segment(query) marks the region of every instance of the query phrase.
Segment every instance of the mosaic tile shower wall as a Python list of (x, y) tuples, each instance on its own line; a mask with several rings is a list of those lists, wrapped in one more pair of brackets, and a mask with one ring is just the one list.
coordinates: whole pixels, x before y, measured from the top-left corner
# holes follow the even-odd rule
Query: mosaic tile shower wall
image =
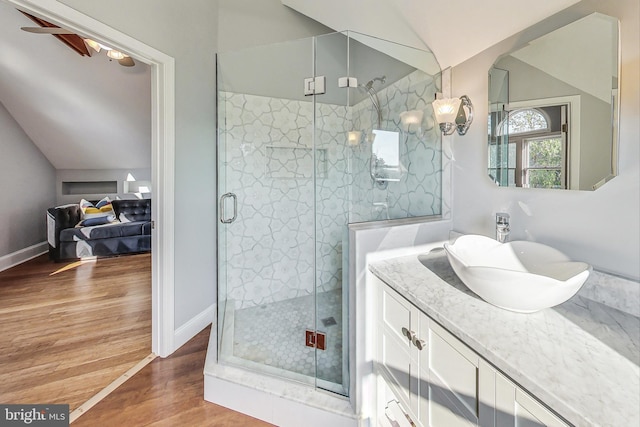
[[(238, 216), (235, 222), (225, 227), (227, 247), (226, 289), (220, 289), (220, 298), (234, 301), (236, 310), (313, 294), (315, 285), (313, 267), (315, 258), (319, 292), (342, 288), (343, 254), (346, 250), (347, 223), (440, 214), (441, 160), (440, 136), (437, 130), (402, 132), (399, 115), (401, 111), (421, 109), (427, 118), (432, 116), (431, 103), (436, 89), (433, 78), (418, 70), (379, 92), (383, 113), (382, 129), (400, 132), (400, 151), (403, 172), (399, 182), (390, 182), (385, 190), (375, 187), (370, 174), (371, 144), (364, 143), (354, 148), (347, 145), (347, 131), (355, 129), (371, 132), (375, 112), (368, 97), (352, 107), (317, 103), (315, 157), (313, 147), (313, 102), (308, 102), (226, 92), (219, 92), (219, 129), (221, 165), (225, 190), (238, 196)], [(316, 188), (313, 177), (314, 159), (316, 171)], [(314, 222), (314, 190), (317, 196)], [(317, 240), (317, 256), (314, 252), (314, 236)]]
[[(245, 308), (312, 294), (314, 290), (314, 228), (313, 131), (313, 103), (250, 95), (220, 92), (221, 109), (220, 132), (222, 166), (226, 172), (225, 181), (227, 191), (234, 192), (238, 198), (238, 218), (226, 228), (227, 252), (227, 299), (235, 301), (236, 309)], [(316, 206), (319, 224), (318, 246), (319, 252), (317, 269), (326, 290), (339, 288), (341, 284), (341, 262), (342, 230), (346, 223), (347, 209), (345, 154), (344, 142), (339, 140), (344, 133), (347, 108), (333, 105), (318, 105), (318, 113), (323, 121), (322, 131), (318, 132), (315, 157), (318, 187), (318, 198), (324, 201)]]
[[(442, 154), (440, 129), (433, 125), (433, 112), (431, 104), (437, 90), (434, 78), (421, 71), (416, 70), (404, 78), (378, 92), (378, 96), (382, 110), (382, 118), (381, 129), (400, 133), (399, 149), (402, 174), (399, 181), (389, 181), (387, 188), (383, 189), (376, 186), (370, 176), (371, 152), (371, 144), (362, 145), (354, 151), (352, 166), (352, 182), (350, 198), (353, 202), (350, 211), (350, 222), (356, 222), (436, 215), (441, 214)], [(365, 99), (354, 106), (352, 110), (353, 128), (368, 133), (377, 126), (377, 116), (369, 99)], [(425, 113), (420, 130), (414, 125), (407, 131), (401, 124), (400, 113), (411, 110), (420, 110)]]

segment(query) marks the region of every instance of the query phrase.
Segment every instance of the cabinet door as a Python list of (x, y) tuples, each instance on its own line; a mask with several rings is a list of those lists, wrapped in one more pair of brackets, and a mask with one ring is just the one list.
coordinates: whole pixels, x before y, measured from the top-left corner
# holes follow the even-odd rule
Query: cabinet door
[(407, 410), (400, 403), (395, 392), (391, 390), (387, 381), (379, 374), (376, 379), (377, 385), (377, 390), (376, 421), (370, 425), (380, 427), (416, 427), (410, 420), (407, 414)]
[(568, 425), (548, 409), (533, 398), (526, 392), (517, 386), (501, 374), (496, 372), (496, 409), (495, 418), (497, 427), (568, 427)]
[(418, 366), (414, 348), (409, 337), (416, 333), (418, 310), (396, 292), (378, 280), (377, 292), (378, 298), (377, 369), (380, 374), (384, 376), (402, 404), (414, 414), (418, 414)]
[[(460, 341), (431, 320), (428, 331), (428, 351), (421, 356), (421, 364), (428, 367), (429, 380), (426, 388), (428, 405), (427, 414), (421, 413), (421, 424), (434, 427), (447, 426), (477, 426), (478, 422), (479, 403), (478, 394), (478, 376), (479, 356)], [(421, 394), (426, 391), (421, 387)]]

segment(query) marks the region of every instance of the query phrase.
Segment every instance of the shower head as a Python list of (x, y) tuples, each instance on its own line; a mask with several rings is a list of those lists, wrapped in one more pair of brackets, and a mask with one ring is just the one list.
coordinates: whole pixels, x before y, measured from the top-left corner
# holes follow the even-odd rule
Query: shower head
[(381, 127), (382, 117), (382, 112), (380, 103), (376, 91), (373, 87), (374, 83), (378, 81), (384, 84), (386, 80), (386, 76), (382, 75), (384, 76), (374, 78), (363, 85), (358, 85), (358, 88), (363, 89), (368, 95), (377, 113), (377, 117), (378, 129), (382, 128)]
[(359, 87), (361, 87), (368, 91), (372, 90), (375, 82), (378, 81), (384, 84), (386, 80), (386, 76), (382, 75), (384, 76), (374, 78), (363, 85), (359, 85)]

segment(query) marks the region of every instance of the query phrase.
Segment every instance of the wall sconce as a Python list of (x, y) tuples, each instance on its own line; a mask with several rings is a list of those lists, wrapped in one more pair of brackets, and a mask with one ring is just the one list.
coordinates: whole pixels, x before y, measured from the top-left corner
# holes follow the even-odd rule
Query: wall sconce
[(459, 135), (465, 135), (473, 120), (473, 108), (470, 100), (465, 94), (459, 98), (441, 99), (434, 100), (432, 104), (436, 120), (439, 124), (440, 128), (444, 135), (451, 135), (456, 129)]
[(360, 144), (362, 137), (362, 132), (360, 131), (349, 131), (348, 133), (348, 137), (347, 141), (349, 146), (354, 147), (358, 146)]

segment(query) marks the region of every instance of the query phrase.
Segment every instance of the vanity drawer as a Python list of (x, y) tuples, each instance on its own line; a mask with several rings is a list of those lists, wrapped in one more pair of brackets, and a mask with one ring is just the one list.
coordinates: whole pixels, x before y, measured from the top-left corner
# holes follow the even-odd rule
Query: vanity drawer
[(414, 318), (415, 312), (410, 303), (397, 293), (386, 286), (383, 285), (381, 295), (381, 313), (383, 326), (389, 332), (396, 336), (403, 346), (410, 347), (411, 342), (407, 336), (407, 332), (411, 332), (418, 327), (417, 319)]

